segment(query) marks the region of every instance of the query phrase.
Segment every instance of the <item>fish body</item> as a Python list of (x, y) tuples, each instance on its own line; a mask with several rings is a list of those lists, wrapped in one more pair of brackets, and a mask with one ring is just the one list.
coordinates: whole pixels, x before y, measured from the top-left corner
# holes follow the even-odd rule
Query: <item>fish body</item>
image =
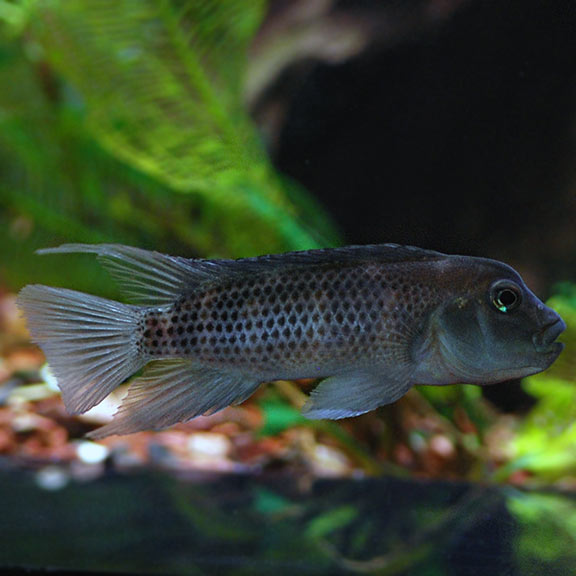
[(302, 411), (309, 418), (340, 418), (358, 415), (398, 399), (416, 384), (440, 385), (460, 383), (489, 384), (540, 372), (554, 361), (564, 346), (554, 340), (566, 327), (561, 318), (537, 298), (512, 268), (495, 260), (451, 255), (396, 245), (362, 246), (306, 251), (236, 260), (190, 260), (118, 245), (65, 245), (43, 253), (95, 252), (135, 304), (125, 304), (65, 289), (33, 285), (23, 288), (18, 300), (27, 317), (31, 334), (43, 349), (61, 387), (67, 409), (82, 413), (101, 401), (119, 385), (144, 367), (142, 375), (133, 381), (114, 420), (94, 433), (93, 438), (151, 428), (161, 428), (244, 401), (264, 382), (280, 379), (323, 378)]
[(262, 380), (328, 376), (345, 368), (352, 363), (355, 367), (385, 365), (395, 358), (407, 340), (401, 326), (409, 322), (418, 324), (439, 295), (431, 287), (424, 284), (407, 284), (402, 278), (402, 265), (385, 272), (376, 264), (370, 263), (364, 266), (300, 268), (274, 271), (245, 278), (234, 278), (199, 293), (185, 295), (166, 309), (151, 309), (146, 312), (143, 346), (150, 358), (171, 356), (195, 358), (208, 365), (224, 369), (233, 366), (258, 374)]

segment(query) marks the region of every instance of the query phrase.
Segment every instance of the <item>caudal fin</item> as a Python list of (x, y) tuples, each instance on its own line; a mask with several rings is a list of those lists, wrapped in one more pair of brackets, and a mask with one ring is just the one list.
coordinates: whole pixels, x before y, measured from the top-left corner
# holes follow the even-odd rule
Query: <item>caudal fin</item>
[(25, 314), (32, 338), (43, 350), (60, 387), (67, 410), (71, 413), (83, 413), (100, 402), (120, 384), (140, 369), (145, 364), (138, 348), (137, 330), (141, 315), (140, 308), (71, 290), (37, 285), (29, 285), (21, 290), (16, 303)]

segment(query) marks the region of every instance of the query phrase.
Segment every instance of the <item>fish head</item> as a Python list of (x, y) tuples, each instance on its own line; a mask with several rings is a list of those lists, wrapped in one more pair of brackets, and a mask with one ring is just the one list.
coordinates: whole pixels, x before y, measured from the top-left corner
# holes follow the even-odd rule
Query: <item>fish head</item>
[(481, 384), (489, 384), (526, 376), (543, 371), (551, 365), (563, 350), (564, 345), (556, 340), (566, 327), (561, 317), (532, 293), (515, 270), (502, 263), (485, 259), (471, 259), (473, 268), (463, 273), (444, 305), (440, 307), (433, 322), (436, 342), (442, 357), (441, 365), (454, 381)]

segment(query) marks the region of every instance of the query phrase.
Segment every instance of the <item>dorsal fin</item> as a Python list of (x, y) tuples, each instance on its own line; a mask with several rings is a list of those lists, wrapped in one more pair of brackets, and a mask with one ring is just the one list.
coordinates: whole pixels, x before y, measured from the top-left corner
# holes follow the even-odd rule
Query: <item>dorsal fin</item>
[(252, 262), (271, 266), (280, 265), (284, 266), (291, 265), (345, 264), (367, 262), (394, 263), (401, 262), (432, 261), (444, 259), (447, 255), (435, 251), (409, 246), (388, 243), (375, 245), (354, 245), (342, 247), (317, 249), (289, 252), (281, 254), (268, 255), (237, 260), (235, 262), (251, 263)]
[(167, 305), (186, 292), (192, 291), (209, 280), (212, 276), (211, 268), (206, 261), (199, 261), (165, 255), (157, 252), (122, 245), (108, 244), (66, 244), (58, 247), (39, 250), (38, 254), (85, 253), (97, 254), (98, 259), (118, 282), (127, 298), (136, 304), (154, 306)]
[(372, 245), (308, 250), (233, 260), (186, 259), (128, 246), (112, 244), (66, 244), (59, 247), (39, 250), (39, 254), (84, 253), (97, 254), (98, 259), (119, 283), (127, 297), (136, 304), (151, 306), (160, 306), (169, 304), (182, 295), (194, 291), (203, 286), (229, 278), (250, 275), (292, 267), (328, 265), (346, 265), (370, 262), (390, 263), (440, 260), (446, 258), (444, 254), (418, 248), (393, 244)]

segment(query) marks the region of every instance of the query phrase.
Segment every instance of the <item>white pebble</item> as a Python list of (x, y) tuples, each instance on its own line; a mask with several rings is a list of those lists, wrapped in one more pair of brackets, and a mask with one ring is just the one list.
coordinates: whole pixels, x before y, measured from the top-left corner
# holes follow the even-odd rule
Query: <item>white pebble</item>
[(109, 451), (107, 447), (103, 445), (88, 441), (84, 441), (79, 443), (76, 449), (78, 458), (83, 462), (89, 464), (97, 464), (102, 462), (109, 456)]
[(39, 471), (36, 475), (36, 482), (40, 488), (51, 491), (56, 491), (65, 487), (69, 482), (70, 478), (68, 473), (64, 470), (55, 466), (49, 466)]

